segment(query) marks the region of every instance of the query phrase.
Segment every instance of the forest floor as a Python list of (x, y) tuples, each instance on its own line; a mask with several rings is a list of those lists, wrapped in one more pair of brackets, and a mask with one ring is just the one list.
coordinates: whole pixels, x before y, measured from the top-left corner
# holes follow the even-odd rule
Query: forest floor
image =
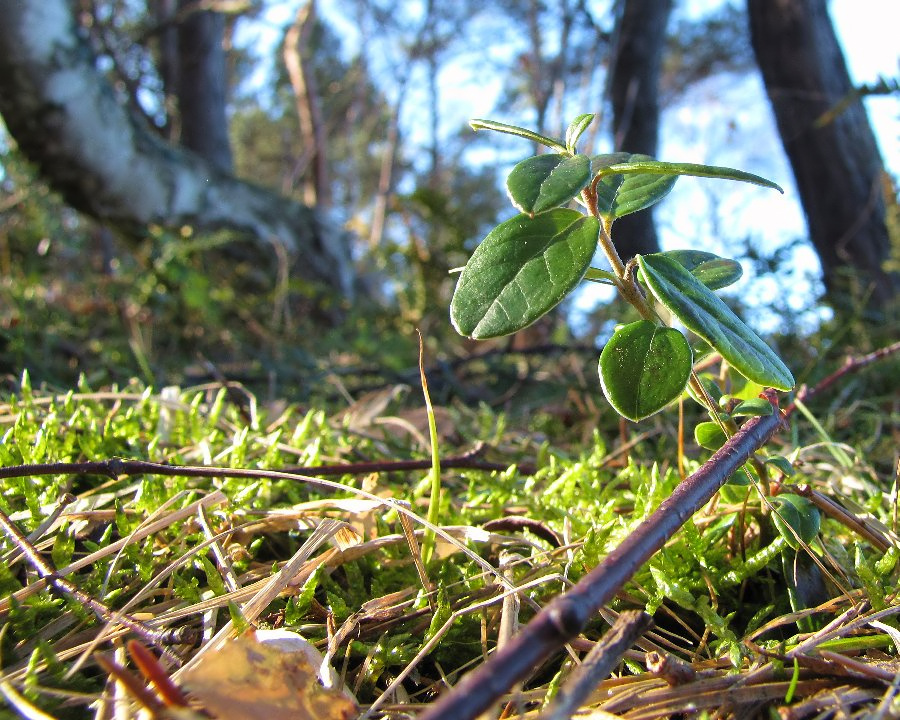
[[(108, 254), (100, 234), (66, 227), (52, 197), (0, 245), (0, 676), (0, 715), (33, 718), (241, 717), (300, 718), (409, 717), (424, 712), (512, 637), (522, 637), (537, 612), (596, 568), (711, 454), (692, 437), (698, 407), (686, 400), (636, 425), (621, 420), (604, 402), (597, 377), (597, 348), (554, 335), (525, 346), (500, 340), (474, 347), (451, 335), (444, 287), (397, 280), (394, 310), (335, 302), (330, 311), (305, 286), (274, 282), (256, 259), (214, 252), (222, 238), (175, 239), (160, 231), (133, 250)], [(737, 475), (628, 580), (572, 640), (535, 665), (521, 683), (492, 695), (493, 717), (732, 717), (900, 717), (898, 475), (900, 362), (896, 354), (848, 373), (796, 408), (761, 456), (765, 478)], [(784, 337), (772, 339), (800, 382), (815, 387), (850, 356), (862, 356), (897, 340), (896, 327), (841, 320), (801, 334), (791, 313), (773, 308), (784, 319)], [(588, 679), (586, 696), (573, 691), (599, 650), (614, 666)], [(615, 654), (604, 645), (623, 624), (639, 633)], [(429, 413), (419, 366), (415, 327), (425, 336), (424, 373), (434, 409)], [(597, 336), (612, 323), (602, 308), (591, 320)]]
[[(85, 383), (68, 393), (33, 388), (25, 375), (0, 404), (3, 537), (0, 570), (0, 692), (13, 713), (32, 718), (239, 717), (305, 718), (408, 717), (419, 713), (612, 551), (709, 455), (679, 428), (677, 407), (637, 425), (616, 422), (584, 368), (596, 362), (577, 353), (487, 354), (480, 360), (426, 368), (432, 390), (456, 384), (477, 391), (472, 368), (480, 361), (482, 377), (506, 377), (509, 397), (493, 406), (449, 395), (434, 408), (441, 501), (433, 507), (434, 468), (424, 394), (414, 372), (345, 400), (311, 400), (303, 404), (261, 399), (235, 381), (157, 390), (136, 382), (96, 392)], [(769, 446), (772, 472), (765, 488), (738, 476), (685, 525), (580, 633), (512, 690), (497, 697), (495, 717), (684, 717), (897, 717), (900, 712), (897, 455), (900, 427), (896, 357), (846, 377), (795, 413)], [(551, 702), (572, 689), (573, 673), (617, 619), (629, 610), (646, 611), (653, 622), (569, 710)], [(538, 391), (561, 379), (570, 388), (550, 402)], [(813, 529), (804, 543), (781, 521)], [(339, 390), (346, 378), (335, 371), (326, 381)]]

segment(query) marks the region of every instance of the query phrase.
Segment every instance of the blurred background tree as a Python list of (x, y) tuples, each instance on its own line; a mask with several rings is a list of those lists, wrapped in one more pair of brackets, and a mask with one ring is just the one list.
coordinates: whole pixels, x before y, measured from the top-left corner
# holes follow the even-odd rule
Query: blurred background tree
[(870, 308), (880, 309), (892, 302), (900, 291), (900, 275), (885, 268), (891, 252), (885, 209), (892, 198), (885, 196), (885, 168), (863, 105), (857, 96), (840, 114), (829, 118), (829, 112), (855, 91), (824, 0), (748, 0), (752, 45), (763, 77), (785, 151), (789, 159), (806, 216), (810, 237), (821, 262), (825, 284), (834, 303), (845, 304), (850, 297), (866, 298)]

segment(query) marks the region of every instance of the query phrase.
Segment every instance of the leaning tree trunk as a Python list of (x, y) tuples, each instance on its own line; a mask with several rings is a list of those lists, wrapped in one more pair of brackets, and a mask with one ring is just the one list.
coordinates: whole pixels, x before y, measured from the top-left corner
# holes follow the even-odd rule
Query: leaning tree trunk
[(894, 298), (900, 289), (900, 278), (882, 268), (891, 253), (882, 191), (884, 167), (862, 103), (858, 99), (829, 123), (817, 121), (854, 90), (824, 0), (748, 0), (751, 39), (785, 150), (793, 170), (812, 242), (821, 261), (826, 289), (834, 302), (843, 304), (854, 282), (863, 281), (862, 293), (870, 293), (870, 307), (882, 307)]
[(283, 246), (299, 260), (292, 264), (308, 278), (349, 293), (352, 286), (352, 266), (345, 236), (341, 231), (327, 233), (312, 209), (225, 174), (200, 157), (167, 144), (115, 99), (113, 90), (96, 70), (96, 60), (80, 33), (67, 0), (0, 0), (0, 114), (22, 152), (37, 165), (44, 178), (77, 210), (135, 235), (151, 222), (165, 227), (193, 226), (202, 230), (230, 229), (248, 234), (265, 243)]
[[(615, 150), (655, 156), (657, 150), (660, 112), (658, 94), (659, 77), (668, 21), (672, 7), (672, 0), (624, 0), (617, 22), (611, 72), (610, 91), (613, 113)], [(616, 221), (614, 236), (618, 251), (626, 258), (639, 253), (652, 253), (658, 251), (659, 246), (652, 213), (646, 211), (633, 214)]]

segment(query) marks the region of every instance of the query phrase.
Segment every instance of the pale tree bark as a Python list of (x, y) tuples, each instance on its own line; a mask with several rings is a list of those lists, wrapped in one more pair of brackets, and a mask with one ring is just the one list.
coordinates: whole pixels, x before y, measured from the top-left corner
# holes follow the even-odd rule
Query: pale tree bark
[[(748, 0), (751, 39), (786, 153), (791, 164), (807, 221), (810, 237), (821, 262), (826, 288), (833, 301), (842, 305), (848, 293), (868, 295), (870, 307), (882, 307), (895, 299), (900, 289), (900, 276), (883, 270), (890, 253), (883, 188), (884, 167), (864, 107), (858, 98), (831, 122), (823, 123), (817, 121), (850, 93), (853, 88), (839, 43), (827, 11), (826, 0)], [(853, 292), (853, 285), (861, 281), (862, 287)]]
[(316, 14), (315, 0), (308, 0), (298, 11), (294, 22), (286, 31), (283, 49), (283, 58), (294, 94), (304, 152), (305, 165), (312, 171), (307, 173), (304, 185), (304, 202), (325, 207), (331, 205), (331, 197), (326, 148), (326, 139), (315, 80), (308, 62), (304, 59), (309, 53), (310, 35), (314, 26)]
[(388, 208), (394, 185), (393, 178), (400, 141), (400, 131), (399, 126), (400, 114), (406, 93), (408, 73), (400, 79), (398, 95), (396, 102), (392, 110), (381, 163), (377, 190), (374, 203), (368, 241), (371, 250), (375, 250), (381, 243), (383, 239)]
[(542, 133), (554, 133), (548, 126), (547, 116), (551, 100), (556, 96), (561, 96), (565, 89), (565, 76), (570, 55), (569, 40), (577, 12), (580, 10), (580, 4), (562, 0), (550, 11), (556, 13), (559, 30), (559, 36), (556, 43), (557, 50), (553, 56), (545, 56), (544, 39), (542, 28), (542, 12), (546, 10), (544, 3), (539, 0), (531, 0), (528, 6), (526, 19), (530, 46), (527, 56), (526, 68), (529, 84), (529, 93), (536, 112), (536, 129)]
[(0, 114), (18, 147), (38, 167), (43, 177), (77, 210), (137, 236), (148, 223), (169, 227), (193, 226), (201, 230), (231, 229), (284, 249), (299, 260), (293, 264), (305, 277), (350, 293), (353, 277), (346, 236), (341, 231), (327, 232), (312, 209), (225, 174), (195, 154), (171, 147), (117, 101), (112, 90), (95, 68), (95, 59), (79, 32), (68, 0), (0, 0)]
[[(615, 30), (613, 55), (609, 89), (613, 112), (614, 145), (616, 150), (656, 156), (659, 131), (659, 82), (667, 26), (672, 7), (672, 0), (625, 0), (621, 4)], [(614, 241), (620, 254), (625, 258), (659, 251), (659, 246), (652, 211), (642, 211), (617, 220), (613, 230)]]

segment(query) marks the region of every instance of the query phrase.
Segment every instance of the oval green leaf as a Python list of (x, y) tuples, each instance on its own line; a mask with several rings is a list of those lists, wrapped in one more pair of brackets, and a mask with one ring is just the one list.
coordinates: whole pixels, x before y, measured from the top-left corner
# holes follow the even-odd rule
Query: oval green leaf
[(795, 382), (790, 371), (773, 351), (719, 298), (675, 260), (663, 254), (636, 255), (643, 278), (654, 296), (664, 305), (689, 329), (705, 340), (722, 355), (736, 371), (752, 381), (784, 391), (792, 389)]
[(741, 401), (731, 412), (731, 416), (736, 417), (745, 416), (749, 417), (760, 416), (770, 416), (774, 411), (774, 406), (767, 400), (759, 397)]
[(694, 434), (695, 440), (698, 445), (706, 449), (714, 451), (719, 449), (727, 441), (727, 437), (718, 423), (709, 421), (700, 423), (695, 427)]
[(566, 132), (566, 146), (569, 152), (573, 154), (575, 153), (577, 142), (581, 135), (594, 119), (595, 114), (583, 114), (576, 117), (569, 126)]
[(737, 487), (745, 487), (753, 483), (759, 483), (759, 477), (752, 464), (748, 462), (744, 464), (741, 468), (731, 475), (726, 482), (729, 485)]
[(638, 421), (657, 412), (679, 397), (687, 384), (692, 366), (692, 352), (684, 335), (677, 330), (659, 326), (645, 319), (617, 328), (600, 355), (599, 370), (603, 392), (615, 410), (628, 419)]
[(584, 155), (543, 154), (528, 158), (517, 164), (510, 173), (507, 180), (507, 191), (516, 208), (532, 216), (536, 214), (567, 203), (587, 185), (591, 176), (591, 166), (590, 159)]
[(495, 227), (477, 248), (461, 273), (451, 303), (451, 321), (460, 334), (477, 339), (506, 335), (526, 327), (555, 306), (573, 289), (585, 274), (597, 246), (599, 233), (599, 220), (569, 209), (554, 209), (531, 218), (523, 213)]
[(609, 172), (612, 167), (627, 167), (633, 163), (654, 162), (649, 156), (639, 154), (615, 153), (596, 157), (593, 166), (596, 173), (602, 177), (596, 186), (599, 214), (608, 220), (613, 220), (649, 207), (663, 199), (671, 190), (677, 180), (677, 176), (652, 173), (626, 174)]
[(796, 472), (790, 460), (782, 456), (773, 456), (765, 459), (765, 465), (771, 465), (777, 468), (785, 477), (792, 477)]
[(776, 511), (771, 516), (778, 531), (789, 545), (796, 550), (800, 548), (798, 538), (807, 545), (813, 541), (818, 533), (820, 527), (821, 517), (819, 511), (811, 501), (804, 497), (793, 494), (785, 493), (774, 498), (773, 502), (776, 506)]
[(712, 253), (696, 250), (676, 250), (661, 253), (676, 260), (706, 286), (712, 290), (720, 289), (736, 282), (742, 275), (742, 266), (736, 261), (731, 259), (723, 258)]
[(720, 407), (720, 401), (723, 395), (722, 390), (714, 379), (706, 373), (698, 375), (698, 379), (712, 402), (712, 406), (707, 402), (707, 398), (696, 391), (693, 385), (689, 384), (687, 389), (690, 396), (699, 404), (708, 410), (717, 409)]

